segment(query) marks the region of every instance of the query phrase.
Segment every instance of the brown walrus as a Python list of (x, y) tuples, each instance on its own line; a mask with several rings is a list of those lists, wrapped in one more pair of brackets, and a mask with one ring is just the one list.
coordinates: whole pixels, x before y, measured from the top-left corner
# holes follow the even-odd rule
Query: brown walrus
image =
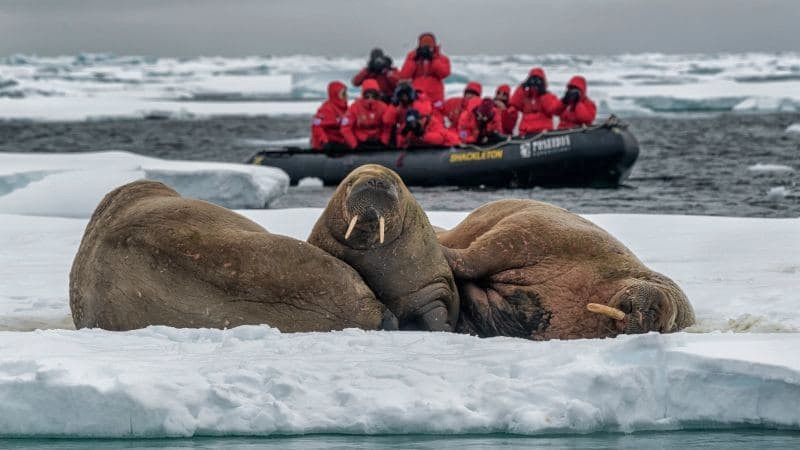
[(365, 165), (354, 170), (341, 182), (311, 232), (308, 241), (346, 262), (358, 271), (379, 299), (396, 315), (401, 329), (453, 331), (459, 312), (459, 299), (452, 273), (437, 241), (435, 232), (422, 208), (395, 172), (379, 165)]
[(207, 202), (182, 197), (161, 182), (137, 181), (118, 188), (106, 195), (94, 212), (86, 229), (70, 273), (70, 306), (76, 328), (95, 327), (113, 330), (128, 330), (153, 325), (223, 328), (246, 324), (268, 324), (284, 332), (325, 331), (354, 327), (373, 329), (381, 327), (385, 315), (390, 320), (395, 320), (351, 267), (311, 245), (299, 240), (269, 233), (259, 225), (232, 211)]
[(459, 285), (462, 310), (456, 331), (485, 336), (514, 336), (539, 340), (608, 337), (622, 333), (673, 332), (694, 324), (694, 312), (686, 296), (675, 282), (663, 275), (648, 269), (631, 251), (605, 231), (588, 220), (553, 205), (531, 200), (500, 200), (480, 206), (452, 230), (439, 232), (438, 236)]

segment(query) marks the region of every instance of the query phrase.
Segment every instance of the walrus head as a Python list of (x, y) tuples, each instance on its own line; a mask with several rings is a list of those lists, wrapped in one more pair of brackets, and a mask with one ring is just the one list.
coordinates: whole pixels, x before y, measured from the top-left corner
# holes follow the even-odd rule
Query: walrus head
[(346, 229), (339, 230), (348, 247), (353, 248), (365, 249), (390, 243), (394, 241), (402, 233), (405, 209), (401, 207), (401, 191), (399, 187), (403, 182), (396, 173), (387, 171), (383, 167), (375, 165), (368, 165), (360, 168), (353, 172), (343, 181), (344, 189), (344, 199), (341, 203), (342, 215), (347, 223)]
[(357, 270), (382, 303), (386, 305), (397, 318), (401, 329), (452, 331), (459, 315), (459, 298), (453, 276), (424, 211), (395, 172), (379, 165), (365, 165), (354, 170), (340, 184), (307, 241), (345, 261)]
[(674, 281), (658, 273), (652, 273), (644, 280), (636, 280), (628, 281), (611, 299), (608, 305), (600, 305), (591, 303), (586, 306), (588, 310), (608, 317), (614, 320), (614, 327), (620, 332), (628, 334), (636, 334), (657, 331), (663, 333), (673, 332), (691, 325), (694, 321), (694, 313), (683, 292)]

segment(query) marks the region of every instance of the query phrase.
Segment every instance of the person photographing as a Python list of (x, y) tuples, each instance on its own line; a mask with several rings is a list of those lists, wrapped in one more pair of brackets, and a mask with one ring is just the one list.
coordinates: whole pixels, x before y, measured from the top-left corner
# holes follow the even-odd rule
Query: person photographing
[(392, 58), (387, 55), (379, 48), (375, 48), (371, 51), (367, 65), (356, 74), (351, 81), (354, 86), (359, 87), (367, 80), (374, 80), (378, 83), (380, 96), (385, 103), (390, 103), (398, 82), (398, 69), (394, 67)]

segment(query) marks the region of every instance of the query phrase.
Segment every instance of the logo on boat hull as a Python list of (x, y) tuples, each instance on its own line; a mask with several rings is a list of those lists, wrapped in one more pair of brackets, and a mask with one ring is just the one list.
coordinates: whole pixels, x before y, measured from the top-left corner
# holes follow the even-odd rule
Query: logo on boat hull
[(486, 150), (469, 152), (461, 152), (451, 153), (449, 157), (449, 163), (455, 163), (487, 160), (502, 159), (503, 157), (503, 149), (490, 149)]
[(519, 148), (520, 152), (520, 157), (525, 158), (569, 151), (571, 148), (571, 142), (569, 134), (562, 136), (556, 136), (540, 140), (526, 142), (521, 144)]

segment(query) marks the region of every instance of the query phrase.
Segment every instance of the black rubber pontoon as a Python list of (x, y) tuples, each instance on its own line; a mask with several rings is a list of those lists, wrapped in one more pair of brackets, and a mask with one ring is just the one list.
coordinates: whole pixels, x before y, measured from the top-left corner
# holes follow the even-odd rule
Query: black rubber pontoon
[(504, 187), (563, 186), (613, 187), (619, 185), (629, 174), (639, 152), (638, 143), (626, 127), (613, 119), (602, 125), (577, 129), (549, 131), (531, 138), (517, 138), (496, 144), (480, 147), (393, 149), (328, 153), (293, 147), (262, 150), (249, 159), (247, 163), (280, 168), (289, 174), (293, 186), (303, 178), (312, 177), (321, 179), (325, 185), (336, 185), (352, 170), (364, 164), (375, 163), (394, 169), (409, 186), (438, 186), (442, 185)]

